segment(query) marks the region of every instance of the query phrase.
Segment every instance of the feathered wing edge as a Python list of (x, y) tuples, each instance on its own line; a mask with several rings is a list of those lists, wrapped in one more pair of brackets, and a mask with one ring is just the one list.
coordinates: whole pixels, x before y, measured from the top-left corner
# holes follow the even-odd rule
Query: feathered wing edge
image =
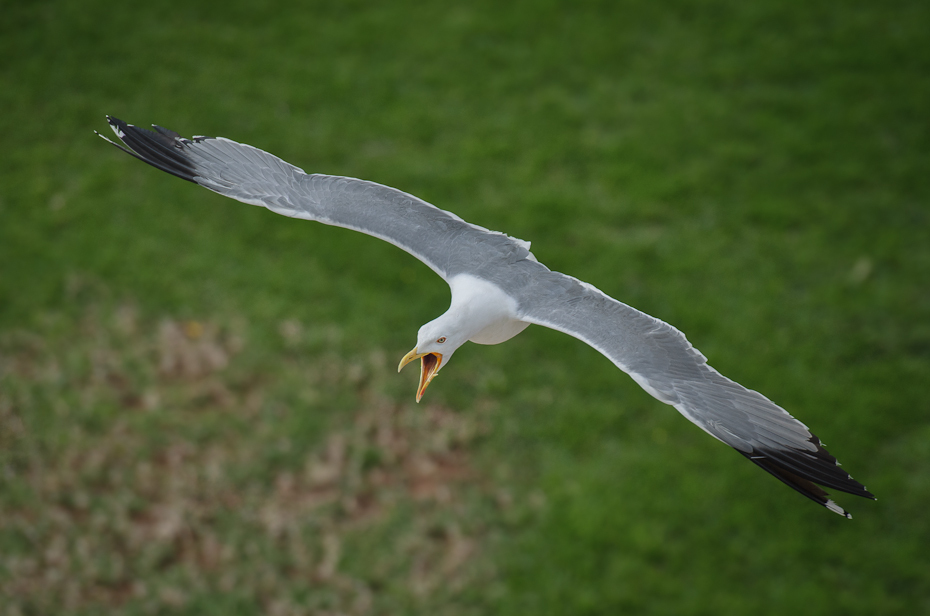
[[(785, 411), (760, 394), (747, 389), (725, 377), (707, 364), (703, 355), (691, 346), (683, 334), (672, 326), (618, 301), (591, 285), (557, 272), (550, 274), (577, 283), (586, 292), (608, 301), (622, 309), (648, 319), (656, 325), (669, 330), (681, 338), (682, 352), (693, 353), (693, 360), (711, 375), (739, 388), (746, 393), (756, 396), (802, 428), (808, 436), (805, 441), (798, 441), (797, 446), (786, 443), (775, 446), (758, 443), (750, 444), (738, 439), (733, 442), (726, 442), (726, 425), (722, 434), (716, 434), (699, 420), (683, 400), (672, 402), (651, 386), (650, 382), (589, 336), (553, 319), (552, 305), (547, 305), (546, 317), (524, 313), (520, 317), (526, 321), (565, 333), (586, 343), (612, 361), (617, 367), (631, 375), (638, 384), (659, 400), (673, 406), (683, 415), (713, 437), (734, 449), (758, 466), (801, 494), (833, 512), (850, 519), (851, 515), (830, 498), (821, 485), (854, 495), (876, 500), (875, 496), (847, 473), (841, 470), (835, 457), (824, 448), (819, 438)], [(579, 308), (579, 302), (569, 300), (570, 309)]]
[[(849, 475), (841, 482), (834, 480), (825, 480), (821, 472), (814, 475), (798, 467), (800, 462), (809, 467), (811, 460), (811, 455), (804, 452), (785, 450), (780, 451), (757, 449), (751, 452), (744, 452), (737, 449), (738, 452), (767, 472), (808, 498), (832, 511), (849, 519), (853, 516), (830, 498), (828, 494), (815, 480), (829, 487), (854, 495), (876, 500), (875, 496)], [(810, 442), (816, 445), (816, 453), (813, 457), (822, 468), (839, 467), (838, 461), (822, 445), (818, 437), (812, 434)]]
[[(104, 140), (128, 154), (167, 173), (196, 184), (196, 171), (184, 156), (175, 151), (191, 141), (183, 138), (176, 132), (154, 125), (156, 132), (145, 131), (111, 116), (107, 115), (106, 119), (117, 135), (128, 147), (119, 144), (96, 131), (93, 131)], [(204, 138), (195, 137), (193, 143)]]
[[(524, 258), (534, 261), (529, 243), (470, 223), (417, 197), (387, 186), (354, 178), (306, 173), (301, 169), (263, 150), (220, 137), (195, 137), (187, 139), (172, 131), (153, 124), (154, 131), (130, 124), (108, 115), (107, 122), (124, 146), (97, 133), (101, 138), (128, 154), (158, 169), (244, 203), (264, 207), (278, 214), (353, 230), (381, 239), (413, 255), (446, 281), (468, 262), (481, 258), (497, 259), (507, 263)], [(447, 240), (453, 234), (462, 241), (452, 251)], [(425, 243), (422, 238), (441, 238), (447, 238)]]

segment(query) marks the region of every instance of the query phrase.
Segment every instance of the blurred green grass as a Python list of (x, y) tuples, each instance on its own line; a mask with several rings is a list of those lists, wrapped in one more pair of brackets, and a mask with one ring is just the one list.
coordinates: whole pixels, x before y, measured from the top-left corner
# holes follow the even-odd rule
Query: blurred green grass
[[(219, 579), (186, 576), (183, 545), (159, 544), (173, 557), (157, 568), (131, 549), (128, 569), (88, 575), (75, 591), (54, 576), (59, 537), (80, 567), (81, 523), (62, 535), (9, 523), (0, 530), (9, 613), (159, 612), (218, 613), (339, 609), (350, 612), (603, 613), (920, 613), (930, 609), (927, 509), (930, 426), (922, 383), (930, 382), (930, 146), (930, 49), (925, 2), (622, 2), (408, 3), (157, 3), (128, 9), (90, 1), (10, 3), (0, 26), (0, 123), (0, 333), (2, 337), (2, 518), (52, 520), (63, 506), (35, 482), (112, 441), (122, 428), (134, 435), (114, 464), (141, 464), (188, 440), (211, 451), (270, 451), (240, 467), (232, 489), (254, 496), (189, 526), (230, 540), (255, 532), (273, 581), (240, 584), (231, 596)], [(132, 161), (93, 137), (108, 113), (137, 124), (154, 122), (186, 134), (222, 135), (266, 149), (309, 171), (367, 178), (408, 191), (474, 222), (531, 241), (540, 260), (681, 328), (720, 371), (776, 400), (821, 435), (849, 471), (879, 496), (877, 504), (837, 496), (856, 516), (851, 523), (820, 510), (702, 434), (581, 343), (535, 327), (504, 346), (464, 348), (427, 394), (432, 404), (489, 428), (467, 444), (473, 479), (451, 486), (460, 508), (402, 500), (385, 518), (347, 538), (373, 547), (345, 553), (337, 568), (350, 587), (289, 580), (290, 543), (255, 529), (250, 499), (377, 408), (409, 408), (415, 377), (386, 375), (360, 384), (344, 377), (360, 365), (375, 375), (410, 348), (418, 326), (445, 310), (449, 292), (427, 268), (389, 245), (347, 231), (293, 221), (220, 198)], [(158, 323), (219, 323), (245, 340), (224, 366), (179, 382), (158, 370)], [(366, 567), (392, 550), (398, 536), (435, 537), (452, 554), (460, 535), (475, 548), (453, 594), (426, 592), (410, 572), (439, 556), (425, 548), (376, 572)], [(96, 496), (86, 510), (106, 517), (125, 491), (90, 476), (83, 488)], [(325, 552), (315, 526), (345, 514), (338, 511), (300, 521), (307, 545)], [(234, 579), (251, 580), (254, 556), (222, 565)], [(118, 332), (126, 305), (139, 315), (132, 338)], [(288, 343), (289, 322), (310, 331), (303, 344)], [(214, 379), (229, 398), (200, 391)], [(263, 391), (253, 415), (248, 392)], [(282, 438), (291, 454), (273, 455)], [(151, 515), (143, 490), (136, 505)]]

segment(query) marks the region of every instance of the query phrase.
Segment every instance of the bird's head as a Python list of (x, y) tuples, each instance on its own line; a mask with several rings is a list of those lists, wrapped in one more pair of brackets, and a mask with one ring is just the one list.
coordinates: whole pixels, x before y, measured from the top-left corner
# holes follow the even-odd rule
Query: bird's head
[(416, 397), (417, 403), (421, 399), (426, 388), (440, 369), (448, 363), (452, 355), (466, 340), (450, 320), (441, 317), (421, 327), (418, 333), (417, 345), (401, 359), (398, 368), (398, 373), (407, 364), (416, 359), (421, 359), (421, 373)]

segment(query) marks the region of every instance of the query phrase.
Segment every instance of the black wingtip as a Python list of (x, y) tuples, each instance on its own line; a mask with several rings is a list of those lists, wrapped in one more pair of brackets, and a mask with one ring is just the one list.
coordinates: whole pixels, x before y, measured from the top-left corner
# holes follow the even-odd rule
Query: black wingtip
[(119, 144), (95, 132), (99, 136), (123, 151), (165, 172), (194, 183), (198, 175), (194, 164), (185, 152), (185, 148), (190, 142), (173, 131), (156, 126), (155, 132), (138, 127), (106, 114), (106, 119), (112, 130), (124, 145)]
[(784, 483), (815, 502), (847, 518), (851, 517), (847, 512), (830, 499), (828, 493), (819, 486), (808, 480), (784, 468), (766, 456), (750, 453), (740, 452), (758, 466)]
[(838, 466), (834, 457), (825, 450), (817, 437), (812, 435), (810, 442), (816, 446), (815, 452), (788, 450), (758, 450), (740, 453), (755, 464), (798, 492), (830, 510), (851, 520), (853, 516), (830, 498), (828, 494), (819, 484), (859, 496), (876, 500), (875, 496), (846, 473), (838, 472)]

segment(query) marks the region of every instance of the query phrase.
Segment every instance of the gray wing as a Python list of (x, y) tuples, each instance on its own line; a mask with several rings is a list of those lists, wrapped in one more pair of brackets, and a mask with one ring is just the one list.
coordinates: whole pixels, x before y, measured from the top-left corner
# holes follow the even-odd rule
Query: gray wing
[(515, 293), (519, 307), (519, 317), (523, 320), (564, 332), (585, 342), (601, 352), (658, 400), (671, 405), (704, 431), (735, 449), (762, 468), (801, 493), (833, 511), (847, 517), (852, 517), (828, 497), (827, 493), (815, 484), (874, 499), (873, 495), (840, 468), (836, 460), (806, 426), (764, 396), (727, 378), (708, 365), (704, 356), (673, 326), (615, 300), (592, 286), (560, 273), (535, 268), (536, 264), (524, 264), (538, 270), (531, 283), (522, 285)]
[(375, 183), (351, 178), (306, 173), (297, 167), (259, 149), (223, 138), (196, 137), (187, 140), (171, 130), (156, 126), (153, 132), (107, 116), (108, 123), (127, 148), (103, 138), (128, 153), (161, 170), (242, 202), (262, 206), (283, 215), (351, 229), (386, 240), (418, 258), (446, 280), (462, 272), (477, 274), (490, 264), (509, 263), (532, 257), (527, 242), (465, 222), (457, 216), (401, 191)]

